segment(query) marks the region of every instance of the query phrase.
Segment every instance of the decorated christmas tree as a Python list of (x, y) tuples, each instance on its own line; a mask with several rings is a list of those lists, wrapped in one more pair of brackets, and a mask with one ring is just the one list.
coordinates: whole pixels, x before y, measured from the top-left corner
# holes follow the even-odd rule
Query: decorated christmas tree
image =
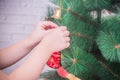
[[(49, 9), (48, 12), (48, 16), (46, 19), (54, 22), (60, 26), (65, 25), (63, 26), (67, 26), (68, 30), (70, 31), (71, 43), (70, 47), (60, 52), (60, 53), (57, 60), (53, 54), (51, 60), (52, 59), (54, 64), (59, 59), (58, 64), (61, 66), (56, 68), (57, 67), (53, 66), (57, 69), (43, 73), (41, 76), (44, 80), (120, 80), (120, 16), (119, 11), (120, 7), (119, 6), (120, 1), (118, 0), (53, 0), (50, 2), (52, 2), (56, 5), (55, 9)], [(51, 65), (50, 61), (48, 63), (49, 67)]]

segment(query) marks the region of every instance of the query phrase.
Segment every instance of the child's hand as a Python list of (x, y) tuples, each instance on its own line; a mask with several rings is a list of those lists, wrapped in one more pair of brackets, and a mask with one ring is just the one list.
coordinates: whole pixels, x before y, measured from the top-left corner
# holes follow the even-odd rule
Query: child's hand
[(43, 22), (39, 22), (36, 26), (34, 30), (30, 36), (30, 39), (34, 41), (35, 43), (39, 43), (40, 41), (49, 31), (50, 30), (54, 28), (55, 28), (59, 27), (54, 23), (49, 21), (45, 21)]
[(53, 52), (60, 51), (68, 47), (69, 47), (70, 43), (68, 42), (70, 41), (69, 34), (69, 30), (68, 32), (66, 27), (59, 27), (55, 29), (54, 29), (49, 32), (50, 33), (46, 35), (42, 40), (40, 44), (48, 48), (46, 49), (52, 53)]

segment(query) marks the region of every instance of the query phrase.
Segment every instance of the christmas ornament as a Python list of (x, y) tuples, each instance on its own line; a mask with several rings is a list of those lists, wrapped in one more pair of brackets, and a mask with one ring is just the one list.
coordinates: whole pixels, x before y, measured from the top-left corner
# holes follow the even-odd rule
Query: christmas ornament
[(57, 73), (62, 77), (64, 78), (68, 78), (70, 80), (82, 80), (78, 78), (72, 74), (68, 72), (62, 67), (61, 62), (61, 53), (59, 52), (54, 52), (51, 56), (47, 63), (48, 66), (52, 68), (57, 69)]
[(48, 60), (47, 65), (50, 67), (55, 69), (61, 67), (61, 61), (60, 63), (61, 59), (61, 53), (59, 52), (55, 52), (50, 56), (52, 57)]
[(52, 18), (57, 19), (61, 19), (61, 15), (62, 11), (61, 7), (57, 7), (57, 8), (54, 13), (52, 17)]

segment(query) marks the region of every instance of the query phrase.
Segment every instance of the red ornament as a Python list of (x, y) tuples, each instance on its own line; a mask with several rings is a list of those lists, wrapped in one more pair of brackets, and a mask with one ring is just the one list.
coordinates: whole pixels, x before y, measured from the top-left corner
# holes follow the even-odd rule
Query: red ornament
[(62, 66), (61, 63), (61, 53), (59, 52), (54, 52), (51, 56), (47, 63), (48, 66), (55, 69), (58, 68), (60, 68)]

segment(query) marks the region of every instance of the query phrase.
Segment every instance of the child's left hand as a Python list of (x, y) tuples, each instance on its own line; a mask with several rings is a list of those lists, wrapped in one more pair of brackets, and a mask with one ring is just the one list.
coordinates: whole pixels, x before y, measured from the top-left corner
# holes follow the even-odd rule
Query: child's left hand
[(36, 43), (39, 43), (40, 41), (50, 30), (58, 27), (59, 26), (54, 23), (50, 21), (45, 21), (43, 22), (39, 22), (36, 26), (34, 30), (30, 36), (31, 40), (32, 40)]

